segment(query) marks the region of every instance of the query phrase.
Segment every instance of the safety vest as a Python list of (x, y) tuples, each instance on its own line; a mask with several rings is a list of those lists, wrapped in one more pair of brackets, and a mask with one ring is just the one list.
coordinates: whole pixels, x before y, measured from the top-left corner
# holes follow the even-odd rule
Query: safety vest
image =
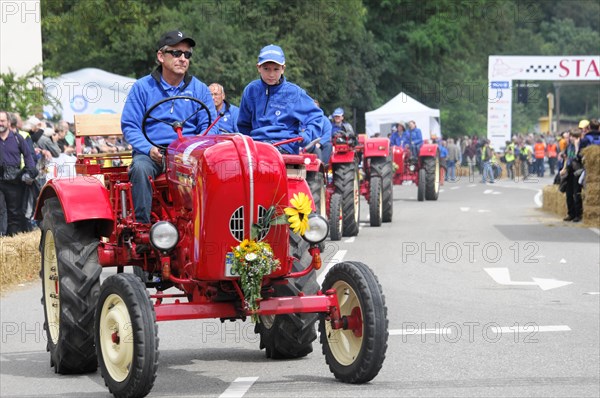
[(543, 143), (536, 143), (534, 146), (534, 155), (536, 159), (544, 158), (545, 154), (545, 147)]
[(506, 150), (507, 148), (505, 155), (505, 159), (507, 162), (511, 162), (515, 160), (515, 154), (514, 156), (515, 147), (514, 143), (510, 143), (507, 147)]
[(494, 152), (491, 146), (484, 146), (483, 148), (482, 146), (481, 159), (482, 161), (486, 161), (487, 157), (487, 152), (488, 150), (491, 151), (493, 157)]
[(557, 147), (556, 143), (552, 143), (548, 145), (547, 149), (549, 158), (556, 158), (557, 156)]

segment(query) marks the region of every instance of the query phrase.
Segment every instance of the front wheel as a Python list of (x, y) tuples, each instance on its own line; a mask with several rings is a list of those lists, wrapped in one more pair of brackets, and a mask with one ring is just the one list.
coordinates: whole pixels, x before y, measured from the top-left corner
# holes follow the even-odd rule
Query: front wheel
[(426, 176), (425, 199), (428, 200), (438, 200), (440, 181), (440, 167), (439, 156), (436, 155), (435, 157), (428, 157), (422, 158), (422, 163), (426, 171)]
[(156, 317), (152, 303), (145, 287), (137, 276), (133, 274), (120, 273), (111, 276), (105, 280), (101, 287), (95, 319), (95, 329), (96, 349), (102, 376), (110, 392), (119, 397), (142, 397), (148, 394), (152, 388), (155, 380), (158, 366), (158, 343)]
[(370, 225), (375, 227), (377, 226), (381, 226), (382, 222), (383, 211), (382, 194), (382, 181), (381, 177), (371, 177), (369, 185), (370, 185), (369, 207), (370, 211)]
[(336, 264), (328, 273), (323, 283), (322, 291), (334, 289), (337, 295), (341, 317), (345, 317), (349, 324), (356, 326), (352, 329), (333, 329), (330, 321), (325, 316), (321, 314), (319, 328), (323, 353), (330, 370), (338, 380), (349, 383), (365, 383), (373, 379), (381, 369), (387, 348), (388, 330), (387, 309), (385, 303), (385, 298), (378, 280), (369, 267), (359, 262), (344, 262)]
[(418, 173), (418, 193), (417, 197), (418, 201), (424, 201), (425, 197), (426, 183), (426, 170), (422, 168), (421, 168)]
[(326, 218), (326, 187), (324, 181), (324, 174), (320, 171), (315, 172), (308, 172), (306, 179), (312, 194), (315, 207), (316, 213)]

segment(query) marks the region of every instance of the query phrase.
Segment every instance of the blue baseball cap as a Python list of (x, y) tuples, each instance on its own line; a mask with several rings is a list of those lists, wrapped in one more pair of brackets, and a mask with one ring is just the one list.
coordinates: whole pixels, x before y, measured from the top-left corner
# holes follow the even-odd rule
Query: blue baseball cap
[(344, 114), (344, 112), (343, 108), (336, 108), (333, 113), (333, 116), (343, 116)]
[(264, 47), (260, 52), (258, 58), (258, 64), (259, 66), (267, 62), (272, 62), (276, 63), (280, 65), (285, 65), (285, 57), (282, 49), (278, 46), (271, 44)]

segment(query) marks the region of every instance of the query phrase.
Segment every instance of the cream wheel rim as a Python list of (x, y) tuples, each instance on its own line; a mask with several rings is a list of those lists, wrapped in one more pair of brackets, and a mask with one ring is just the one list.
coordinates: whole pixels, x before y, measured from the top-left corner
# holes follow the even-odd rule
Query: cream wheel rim
[(111, 377), (117, 382), (121, 382), (125, 380), (129, 374), (132, 362), (134, 349), (132, 325), (128, 309), (121, 297), (115, 294), (111, 294), (106, 299), (102, 307), (99, 327), (101, 351), (106, 368)]
[(58, 268), (54, 237), (51, 230), (46, 231), (45, 240), (43, 270), (44, 286), (44, 300), (47, 323), (47, 327), (52, 343), (57, 345), (60, 328), (60, 319), (59, 278)]
[[(353, 330), (333, 329), (330, 322), (326, 322), (326, 334), (329, 346), (332, 354), (339, 363), (344, 366), (349, 366), (355, 362), (361, 350), (364, 333), (364, 327), (361, 324), (362, 332), (358, 338)], [(358, 308), (361, 314), (363, 313), (356, 293), (352, 287), (344, 281), (338, 281), (333, 284), (332, 288), (336, 290), (340, 311), (340, 316), (351, 316), (353, 309)]]

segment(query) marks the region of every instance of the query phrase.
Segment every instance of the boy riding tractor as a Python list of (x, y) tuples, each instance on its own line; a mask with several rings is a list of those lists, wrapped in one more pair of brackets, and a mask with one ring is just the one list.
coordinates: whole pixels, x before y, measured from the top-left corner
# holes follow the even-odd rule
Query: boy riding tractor
[[(46, 333), (52, 366), (61, 374), (94, 372), (98, 365), (109, 390), (118, 397), (144, 396), (151, 391), (158, 368), (158, 321), (217, 318), (223, 321), (252, 318), (256, 323), (255, 331), (260, 335), (260, 346), (270, 358), (296, 358), (308, 355), (317, 336), (314, 325), (319, 318), (320, 340), (328, 366), (337, 379), (351, 383), (364, 383), (374, 378), (381, 368), (387, 346), (387, 311), (381, 286), (370, 268), (359, 262), (350, 261), (337, 264), (327, 274), (321, 287), (315, 279), (321, 264), (319, 244), (328, 236), (328, 222), (314, 211), (310, 191), (302, 173), (290, 172), (303, 164), (301, 155), (282, 156), (272, 144), (258, 142), (243, 134), (207, 135), (182, 136), (182, 120), (160, 120), (166, 129), (172, 128), (179, 137), (168, 145), (155, 144), (163, 153), (165, 173), (151, 180), (152, 193), (151, 223), (137, 222), (133, 208), (132, 189), (125, 166), (108, 167), (82, 154), (78, 158), (76, 178), (51, 180), (42, 190), (35, 215), (41, 221), (42, 283)], [(142, 125), (144, 136), (151, 142), (144, 128), (156, 110), (177, 108), (179, 102), (195, 102), (198, 112), (209, 108), (194, 97), (176, 96), (158, 102), (147, 110)], [(118, 272), (99, 283), (103, 267), (115, 267)], [(140, 267), (136, 275), (124, 272), (126, 266)], [(178, 292), (165, 292), (174, 287)]]

